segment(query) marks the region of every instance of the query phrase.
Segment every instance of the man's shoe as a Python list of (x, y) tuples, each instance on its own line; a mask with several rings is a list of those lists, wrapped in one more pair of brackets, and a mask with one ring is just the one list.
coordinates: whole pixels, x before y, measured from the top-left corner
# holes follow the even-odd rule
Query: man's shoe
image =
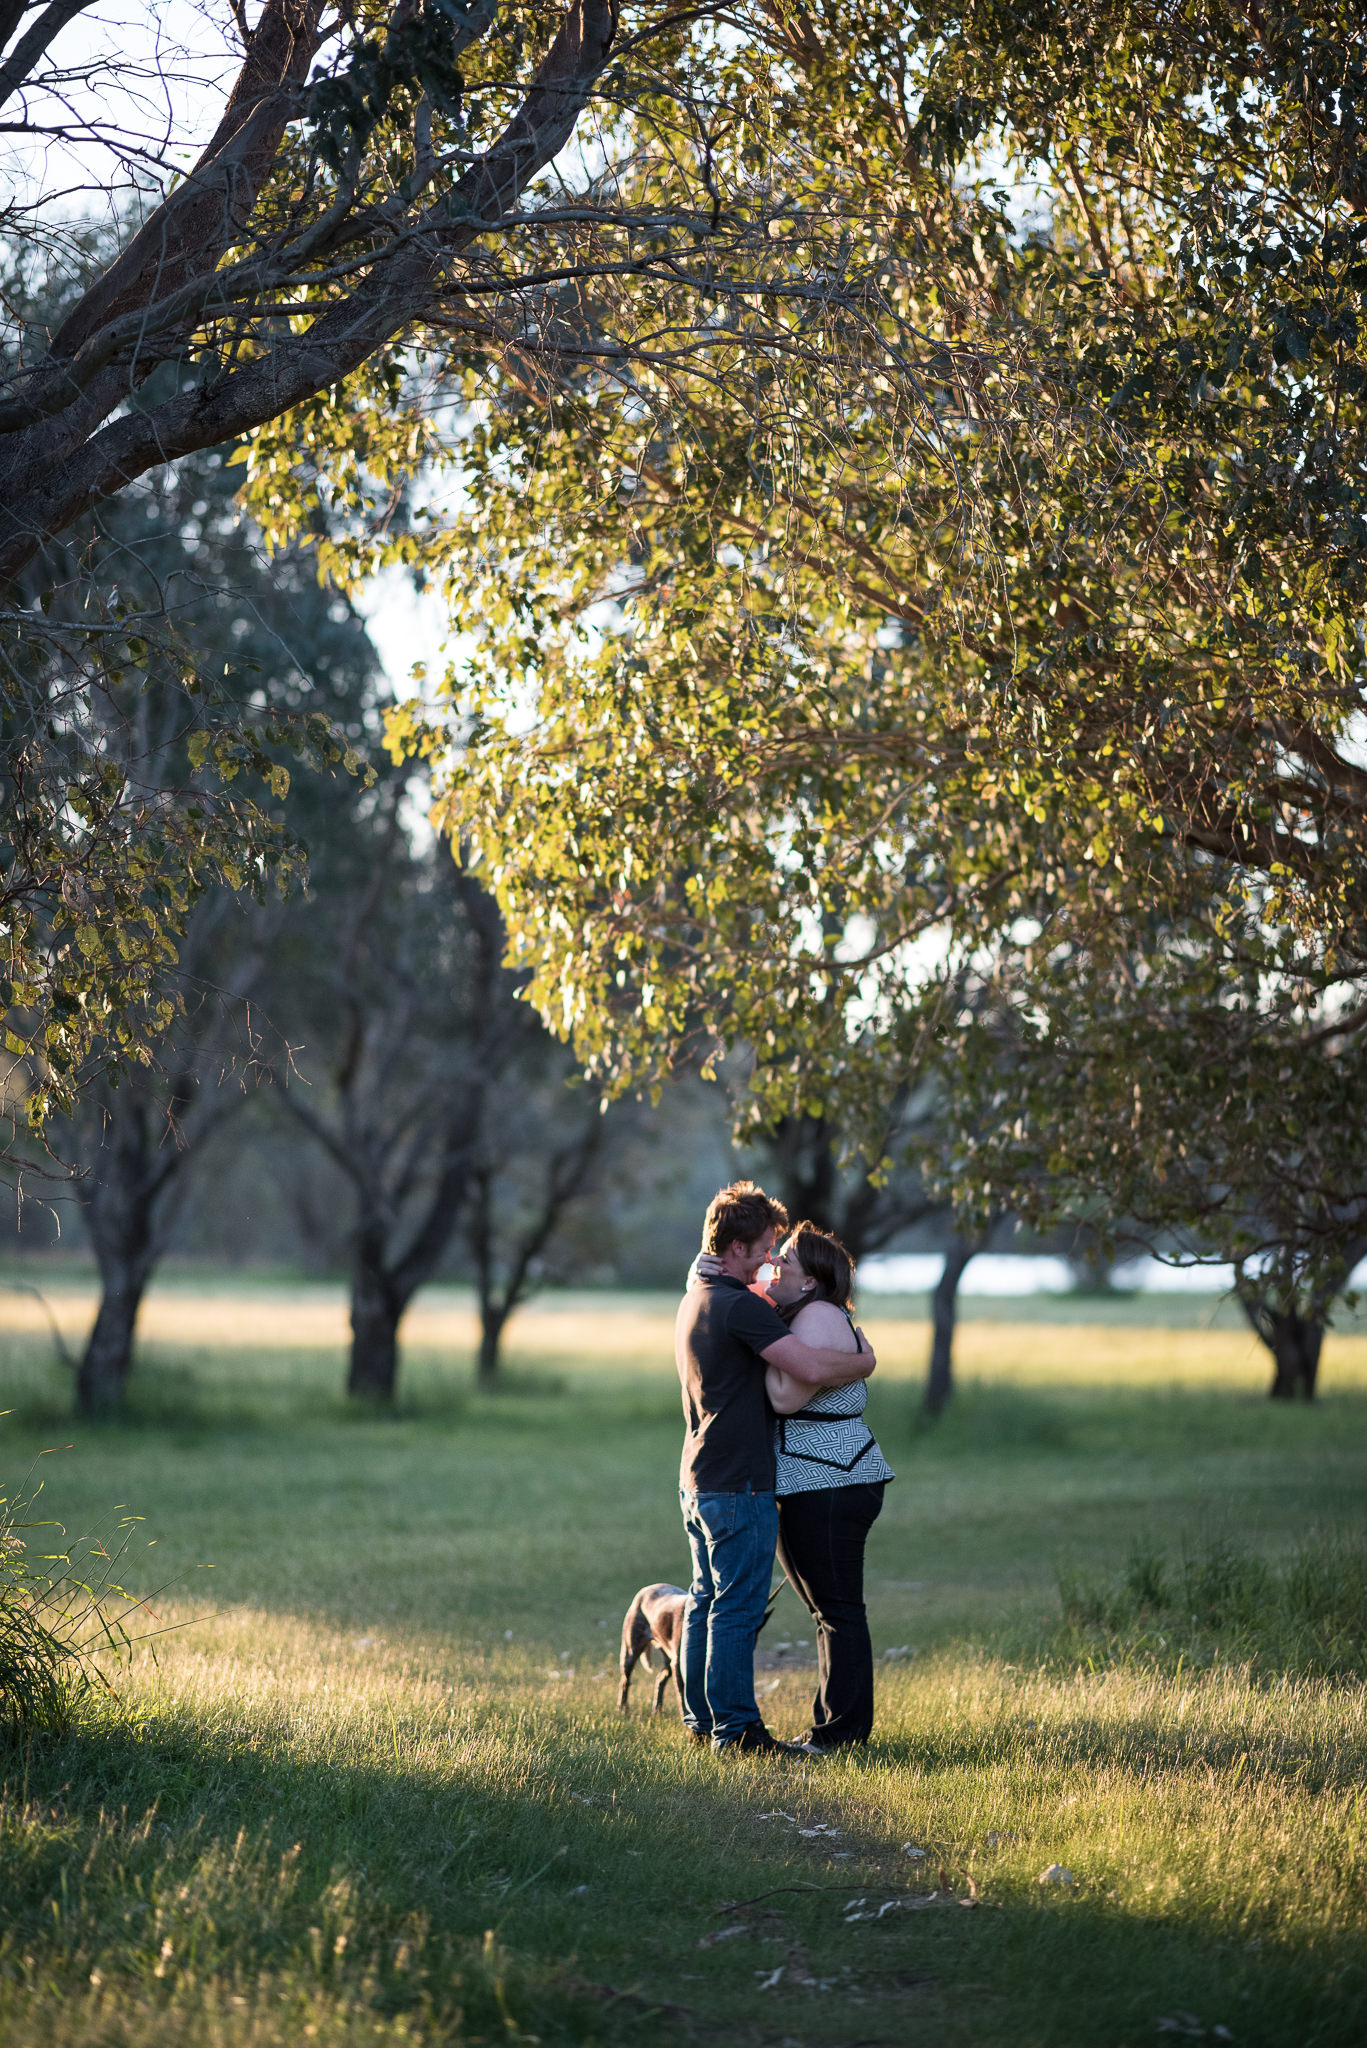
[(771, 1756), (792, 1757), (799, 1754), (795, 1746), (776, 1740), (762, 1723), (748, 1725), (739, 1735), (725, 1738), (712, 1737), (712, 1747), (716, 1754), (741, 1752)]
[(704, 1731), (685, 1723), (684, 1730), (687, 1739), (690, 1744), (700, 1747), (710, 1747), (712, 1738), (710, 1730)]

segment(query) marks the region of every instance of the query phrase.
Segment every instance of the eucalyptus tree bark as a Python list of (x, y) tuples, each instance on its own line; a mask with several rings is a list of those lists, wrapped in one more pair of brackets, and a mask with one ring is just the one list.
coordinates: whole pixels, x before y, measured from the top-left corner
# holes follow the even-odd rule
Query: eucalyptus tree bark
[(421, 1220), (406, 1249), (396, 1258), (384, 1215), (370, 1205), (353, 1238), (350, 1309), (351, 1339), (347, 1385), (348, 1394), (359, 1399), (388, 1405), (396, 1396), (399, 1366), (399, 1330), (404, 1313), (420, 1287), (431, 1278), (449, 1242), (464, 1199), (478, 1125), (479, 1103), (468, 1100), (448, 1126), (445, 1164)]
[(411, 1185), (395, 1188), (385, 1169), (387, 1162), (370, 1148), (349, 1143), (292, 1098), (289, 1107), (324, 1144), (351, 1181), (357, 1202), (357, 1221), (352, 1235), (350, 1298), (351, 1339), (347, 1380), (348, 1395), (388, 1405), (396, 1395), (399, 1369), (399, 1327), (412, 1298), (435, 1273), (458, 1222), (475, 1159), (483, 1107), (483, 1086), (476, 1080), (457, 1092), (455, 1104), (437, 1123), (440, 1148), (434, 1183), (405, 1228), (397, 1222), (395, 1196), (412, 1196)]
[[(763, 1138), (763, 1148), (772, 1167), (777, 1192), (793, 1223), (804, 1219), (837, 1236), (856, 1263), (866, 1254), (882, 1249), (899, 1234), (943, 1213), (946, 1205), (929, 1199), (918, 1174), (894, 1169), (883, 1182), (875, 1182), (867, 1172), (842, 1173), (839, 1162), (840, 1131), (827, 1115), (789, 1115), (779, 1118)], [(912, 1087), (899, 1088), (888, 1111), (880, 1151), (895, 1153), (914, 1133), (924, 1135), (926, 1124), (922, 1117), (907, 1118), (907, 1100)]]
[(503, 1332), (516, 1304), (487, 1295), (481, 1288), (480, 1299), (481, 1329), (477, 1360), (477, 1384), (484, 1392), (494, 1391), (500, 1383), (500, 1351)]
[(253, 919), (235, 959), (222, 959), (223, 924), (236, 908), (225, 892), (200, 903), (179, 963), (183, 983), (215, 966), (232, 968), (232, 987), (201, 986), (172, 1029), (160, 1070), (139, 1070), (117, 1087), (102, 1084), (88, 1094), (70, 1129), (76, 1193), (100, 1273), (101, 1296), (96, 1318), (76, 1373), (76, 1406), (84, 1416), (111, 1416), (122, 1408), (134, 1357), (133, 1346), (140, 1305), (175, 1222), (174, 1200), (204, 1144), (247, 1099), (245, 1089), (226, 1085), (223, 1069), (231, 1061), (223, 1030), (231, 1005), (245, 1005), (270, 942), (273, 920), (269, 913)]
[[(764, 1147), (777, 1183), (776, 1191), (787, 1210), (792, 1223), (805, 1219), (823, 1230), (835, 1231), (837, 1221), (839, 1182), (832, 1128), (824, 1115), (784, 1115), (765, 1136)], [(857, 1250), (843, 1239), (854, 1257)]]
[(365, 884), (338, 902), (328, 894), (326, 867), (319, 866), (317, 947), (325, 954), (323, 1009), (290, 1028), (302, 1040), (295, 1079), (281, 1094), (282, 1107), (329, 1154), (351, 1189), (350, 1278), (351, 1341), (346, 1387), (359, 1400), (390, 1404), (398, 1389), (401, 1321), (416, 1292), (433, 1277), (457, 1228), (479, 1160), (487, 1094), (499, 1067), (499, 1042), (508, 1022), (501, 1003), (502, 926), (495, 903), (443, 848), (424, 863), (414, 859), (400, 820), (404, 784), (386, 787), (382, 811), (359, 865)]
[(1325, 1330), (1324, 1324), (1291, 1313), (1276, 1317), (1273, 1344), (1275, 1369), (1269, 1397), (1282, 1400), (1300, 1398), (1313, 1401), (1316, 1394), (1318, 1369)]
[(80, 1198), (101, 1281), (101, 1296), (96, 1318), (76, 1373), (76, 1406), (81, 1415), (93, 1418), (114, 1416), (121, 1410), (133, 1359), (133, 1341), (140, 1305), (160, 1249), (155, 1223), (159, 1199), (180, 1167), (181, 1155), (173, 1151), (162, 1161), (149, 1140), (149, 1117), (144, 1105), (135, 1105), (121, 1115), (91, 1167), (92, 1178), (81, 1187)]
[(1358, 1236), (1345, 1240), (1337, 1257), (1311, 1280), (1287, 1262), (1271, 1264), (1259, 1272), (1241, 1261), (1236, 1267), (1234, 1291), (1254, 1332), (1273, 1355), (1274, 1369), (1269, 1395), (1273, 1400), (1315, 1399), (1323, 1343), (1334, 1304), (1350, 1285), (1354, 1269), (1367, 1252), (1367, 1237)]

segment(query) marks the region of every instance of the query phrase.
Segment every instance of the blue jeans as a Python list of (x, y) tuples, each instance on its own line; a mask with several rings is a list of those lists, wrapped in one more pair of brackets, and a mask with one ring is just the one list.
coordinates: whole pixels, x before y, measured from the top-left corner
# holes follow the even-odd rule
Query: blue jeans
[(773, 1492), (701, 1493), (681, 1489), (681, 1503), (693, 1561), (693, 1578), (684, 1622), (681, 1663), (685, 1723), (717, 1741), (731, 1740), (762, 1721), (754, 1693), (753, 1665), (755, 1641), (768, 1598), (778, 1530), (777, 1502)]

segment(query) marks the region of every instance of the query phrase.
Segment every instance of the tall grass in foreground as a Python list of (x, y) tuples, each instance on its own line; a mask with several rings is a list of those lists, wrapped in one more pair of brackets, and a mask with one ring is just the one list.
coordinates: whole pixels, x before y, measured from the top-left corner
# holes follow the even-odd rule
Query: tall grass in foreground
[(142, 1605), (116, 1584), (112, 1575), (138, 1517), (120, 1521), (113, 1554), (99, 1539), (46, 1551), (34, 1551), (38, 1542), (64, 1544), (65, 1532), (58, 1523), (35, 1516), (41, 1487), (29, 1484), (0, 1495), (0, 1730), (64, 1732), (69, 1726), (78, 1703), (93, 1689), (109, 1689), (99, 1658), (103, 1651), (120, 1661), (132, 1647), (126, 1624), (129, 1613)]
[[(84, 1813), (40, 1800), (0, 1802), (0, 1851), (11, 1873), (9, 1929), (0, 1936), (0, 2034), (7, 2043), (61, 2042), (65, 2048), (210, 2042), (240, 2048), (307, 2041), (345, 2048), (364, 2042), (535, 2042), (518, 2021), (533, 2005), (526, 1966), (510, 1956), (491, 1930), (461, 1938), (420, 1906), (387, 1911), (364, 1872), (341, 1865), (322, 1873), (301, 1839), (285, 1840), (291, 1826), (308, 1828), (308, 1815), (287, 1811), (276, 1826), (256, 1813), (234, 1832), (186, 1818), (172, 1801), (155, 1802), (135, 1817), (125, 1808)], [(30, 1906), (38, 1893), (52, 1896), (54, 1924), (36, 1935)]]

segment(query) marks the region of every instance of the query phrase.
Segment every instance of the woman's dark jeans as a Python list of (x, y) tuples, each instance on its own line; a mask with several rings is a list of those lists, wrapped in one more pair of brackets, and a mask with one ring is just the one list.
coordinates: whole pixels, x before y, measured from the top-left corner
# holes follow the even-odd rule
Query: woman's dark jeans
[(874, 1713), (873, 1660), (863, 1595), (863, 1567), (866, 1538), (883, 1505), (884, 1482), (812, 1490), (779, 1497), (777, 1554), (789, 1581), (816, 1623), (819, 1682), (808, 1739), (821, 1748), (868, 1741)]

